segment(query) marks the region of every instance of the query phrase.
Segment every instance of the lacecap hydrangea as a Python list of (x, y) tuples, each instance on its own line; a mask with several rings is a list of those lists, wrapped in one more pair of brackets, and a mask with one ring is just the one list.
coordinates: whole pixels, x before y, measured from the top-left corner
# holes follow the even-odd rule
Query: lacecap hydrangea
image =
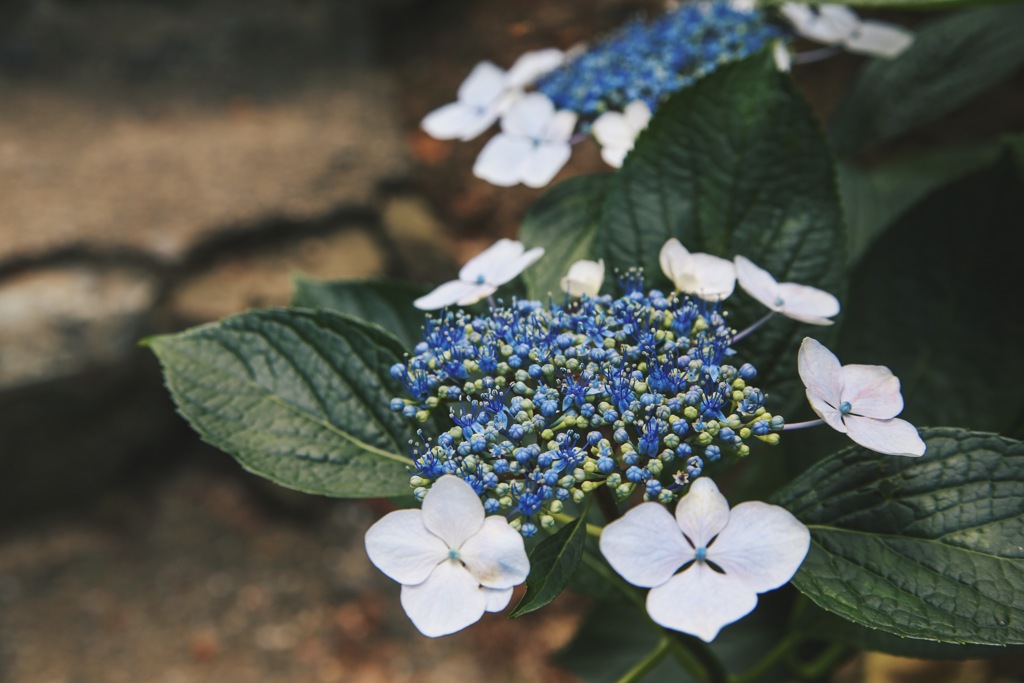
[[(414, 445), (411, 484), (420, 500), (434, 481), (449, 473), (464, 479), (481, 496), (487, 514), (503, 513), (524, 536), (533, 536), (539, 527), (551, 528), (565, 501), (578, 502), (604, 486), (621, 501), (641, 488), (644, 499), (668, 504), (711, 463), (723, 457), (746, 457), (754, 440), (776, 444), (785, 420), (767, 412), (765, 393), (753, 385), (758, 371), (737, 357), (730, 345), (735, 335), (719, 302), (644, 287), (642, 272), (632, 271), (620, 278), (621, 296), (586, 296), (560, 305), (513, 298), (510, 304), (495, 303), (486, 313), (474, 314), (454, 308), (426, 317), (424, 339), (405, 362), (392, 366), (392, 375), (404, 384), (408, 395), (392, 399), (391, 408), (421, 423), (420, 442)], [(427, 427), (436, 423), (448, 429), (434, 433)]]

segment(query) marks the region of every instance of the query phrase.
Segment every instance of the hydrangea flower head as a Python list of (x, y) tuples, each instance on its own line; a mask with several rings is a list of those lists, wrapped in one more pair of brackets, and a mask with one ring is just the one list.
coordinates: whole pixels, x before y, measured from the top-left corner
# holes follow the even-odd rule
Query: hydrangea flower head
[(504, 513), (525, 536), (552, 525), (566, 500), (580, 501), (601, 486), (622, 500), (639, 490), (647, 500), (671, 503), (688, 482), (700, 476), (707, 464), (725, 457), (745, 457), (754, 442), (777, 443), (784, 420), (767, 412), (765, 394), (752, 385), (757, 373), (752, 365), (736, 361), (730, 345), (735, 331), (727, 325), (720, 303), (681, 294), (645, 289), (641, 272), (630, 271), (618, 277), (622, 295), (583, 296), (560, 305), (513, 299), (510, 305), (497, 304), (485, 314), (473, 315), (461, 310), (448, 310), (426, 318), (424, 339), (405, 362), (393, 366), (392, 375), (407, 387), (407, 396), (393, 399), (391, 408), (427, 425), (443, 422), (443, 431), (424, 432), (414, 449), (411, 480), (416, 496), (423, 497), (440, 477), (453, 474), (468, 482), (482, 499), (487, 513)]
[(678, 502), (674, 518), (664, 507), (644, 502), (604, 528), (600, 541), (601, 552), (615, 571), (632, 584), (649, 589), (646, 602), (647, 610), (653, 621), (667, 628), (691, 634), (709, 642), (715, 638), (722, 627), (739, 619), (755, 609), (758, 594), (778, 588), (790, 580), (804, 560), (811, 544), (808, 528), (784, 508), (756, 501), (743, 503), (730, 510), (726, 500), (711, 479), (701, 478), (692, 484), (689, 492)]
[(847, 434), (853, 441), (868, 449), (887, 454), (910, 456), (922, 456), (927, 448), (915, 427), (907, 421), (895, 417), (904, 409), (899, 381), (886, 366), (853, 364), (842, 366), (834, 354), (817, 341), (809, 337), (804, 339), (799, 352), (798, 363), (799, 374), (806, 387), (806, 394), (812, 408), (824, 422), (839, 432)]
[(522, 538), (502, 516), (485, 516), (484, 509), (473, 488), (457, 477), (443, 475), (424, 498), (422, 509), (392, 511), (373, 525), (366, 534), (365, 545), (370, 561), (389, 577), (402, 584), (401, 601), (403, 608), (419, 631), (429, 637), (448, 635), (475, 623), (487, 612), (502, 611), (511, 599), (513, 587), (525, 581), (529, 571), (529, 562)]

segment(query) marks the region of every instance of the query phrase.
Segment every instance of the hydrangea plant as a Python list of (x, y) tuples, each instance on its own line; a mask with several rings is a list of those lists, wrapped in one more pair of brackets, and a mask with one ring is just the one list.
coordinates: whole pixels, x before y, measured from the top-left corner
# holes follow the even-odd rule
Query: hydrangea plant
[[(898, 133), (903, 122), (855, 127), (841, 109), (829, 143), (779, 63), (775, 42), (799, 35), (853, 50), (873, 49), (901, 70), (870, 64), (854, 89), (886, 88), (950, 37), (948, 24), (925, 26), (912, 43), (905, 32), (837, 7), (782, 6), (780, 11), (714, 4), (682, 7), (656, 21), (634, 23), (579, 53), (527, 53), (509, 71), (478, 64), (453, 103), (426, 117), (423, 126), (440, 137), (469, 139), (501, 119), (502, 132), (484, 147), (485, 173), (506, 183), (547, 184), (578, 132), (594, 132), (616, 172), (570, 179), (545, 194), (523, 220), (518, 240), (502, 239), (466, 263), (455, 279), (428, 290), (385, 282), (300, 282), (293, 307), (249, 312), (188, 331), (149, 339), (179, 410), (203, 438), (232, 455), (248, 470), (296, 490), (343, 498), (393, 497), (403, 504), (371, 526), (364, 541), (370, 561), (400, 585), (400, 604), (421, 634), (439, 638), (466, 628), (517, 600), (512, 618), (543, 608), (568, 587), (595, 593), (598, 604), (561, 660), (583, 677), (636, 681), (662, 666), (706, 682), (750, 683), (785, 672), (807, 681), (826, 675), (854, 647), (930, 657), (993, 656), (1024, 643), (1024, 443), (994, 433), (1021, 434), (1019, 392), (997, 392), (966, 346), (1007, 338), (1005, 306), (991, 272), (943, 266), (942, 283), (979, 303), (955, 315), (915, 317), (935, 293), (927, 263), (960, 264), (974, 246), (933, 236), (959, 234), (963, 206), (985, 206), (976, 219), (989, 228), (1020, 217), (1018, 167), (1009, 157), (917, 204), (903, 217), (864, 217), (851, 187), (860, 173), (834, 155)], [(974, 30), (1024, 16), (1005, 7), (969, 15)], [(1016, 366), (1006, 365), (1002, 387), (1024, 380)], [(922, 418), (970, 427), (916, 427)], [(899, 359), (906, 385), (885, 365)], [(1001, 330), (979, 341), (978, 328)], [(906, 362), (910, 344), (926, 345)]]

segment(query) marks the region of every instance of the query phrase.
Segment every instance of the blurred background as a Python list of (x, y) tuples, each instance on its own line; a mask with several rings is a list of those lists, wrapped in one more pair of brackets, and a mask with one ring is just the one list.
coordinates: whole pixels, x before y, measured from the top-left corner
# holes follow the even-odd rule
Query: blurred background
[[(279, 681), (573, 681), (548, 656), (571, 638), (587, 600), (566, 594), (547, 609), (511, 622), (496, 614), (459, 635), (433, 642), (417, 634), (398, 607), (398, 587), (369, 566), (361, 535), (387, 505), (323, 500), (290, 493), (242, 472), (229, 457), (204, 446), (179, 417), (162, 386), (156, 361), (136, 341), (245, 310), (288, 303), (296, 271), (320, 280), (386, 276), (427, 283), (448, 279), (462, 262), (500, 236), (514, 236), (524, 211), (543, 191), (495, 188), (471, 176), (472, 161), (483, 143), (438, 143), (417, 130), (423, 114), (453, 99), (457, 86), (477, 61), (486, 58), (506, 67), (525, 50), (590, 40), (639, 12), (657, 11), (660, 3), (628, 0), (140, 0), (1, 0), (0, 5), (0, 681), (12, 683)], [(1018, 74), (960, 111), (890, 146), (883, 154), (990, 138), (1024, 122), (1024, 76)], [(1014, 681), (996, 663), (928, 664), (877, 656), (850, 662), (841, 680)], [(819, 115), (827, 118), (862, 61), (843, 56), (797, 69), (797, 80)], [(604, 170), (595, 147), (587, 142), (559, 177)], [(919, 16), (889, 17), (913, 26)]]

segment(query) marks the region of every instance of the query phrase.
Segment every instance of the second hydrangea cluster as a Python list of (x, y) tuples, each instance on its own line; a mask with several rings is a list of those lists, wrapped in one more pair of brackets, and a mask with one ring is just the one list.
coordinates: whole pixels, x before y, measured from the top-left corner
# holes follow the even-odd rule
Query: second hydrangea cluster
[(585, 297), (563, 306), (519, 299), (477, 317), (461, 310), (447, 310), (426, 319), (425, 340), (416, 347), (413, 356), (392, 368), (392, 374), (406, 386), (409, 397), (393, 399), (391, 408), (426, 424), (434, 415), (451, 428), (434, 436), (421, 431), (421, 442), (415, 446), (412, 484), (421, 499), (436, 479), (451, 473), (467, 481), (483, 499), (487, 514), (504, 513), (525, 537), (551, 525), (566, 500), (581, 502), (587, 494), (605, 486), (622, 500), (641, 487), (647, 500), (672, 503), (686, 484), (723, 455), (746, 456), (752, 439), (777, 444), (784, 421), (766, 411), (764, 393), (751, 384), (757, 374), (753, 365), (736, 362), (730, 344), (734, 335), (719, 304), (684, 294), (645, 290), (641, 274), (633, 271), (621, 279), (622, 296)]

